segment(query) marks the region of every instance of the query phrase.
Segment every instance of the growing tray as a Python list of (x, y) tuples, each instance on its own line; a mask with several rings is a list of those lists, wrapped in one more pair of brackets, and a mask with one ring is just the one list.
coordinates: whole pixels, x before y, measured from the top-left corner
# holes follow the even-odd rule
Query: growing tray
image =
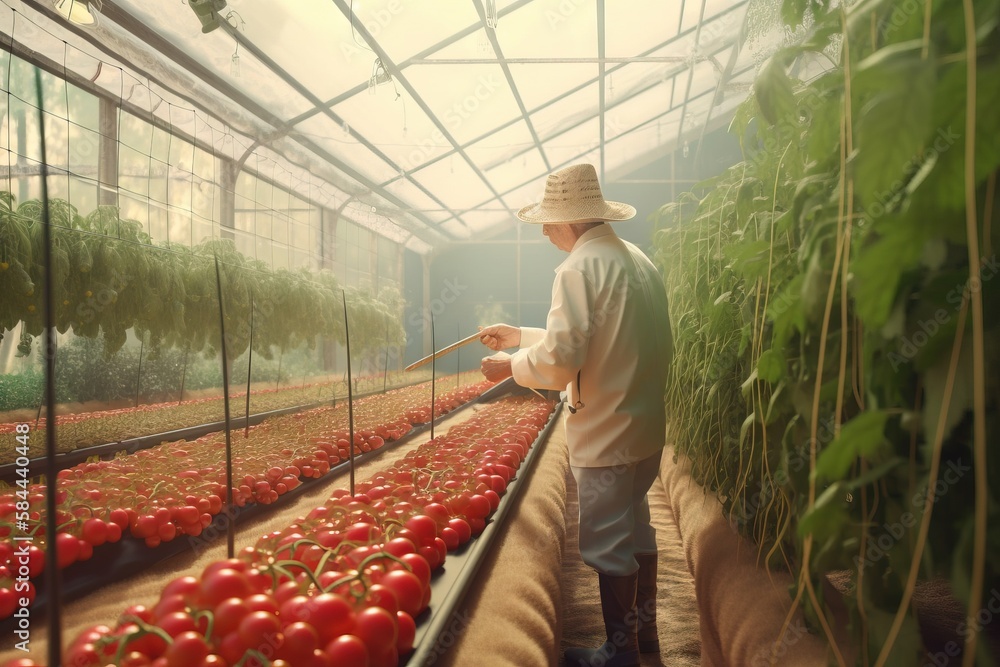
[[(280, 496), (278, 500), (269, 504), (252, 503), (241, 507), (234, 507), (232, 513), (220, 512), (202, 533), (216, 536), (208, 539), (201, 537), (179, 537), (154, 548), (146, 546), (144, 541), (126, 534), (117, 543), (107, 543), (95, 548), (93, 556), (86, 561), (77, 562), (61, 570), (61, 600), (63, 604), (81, 598), (94, 591), (137, 574), (155, 565), (187, 552), (203, 549), (217, 540), (224, 540), (229, 521), (235, 521), (239, 531), (239, 524), (261, 517), (283, 507), (304, 494), (334, 482), (350, 472), (350, 462), (346, 461), (333, 467), (322, 477), (304, 479), (300, 485)], [(356, 466), (376, 459), (386, 452), (407, 444), (431, 429), (429, 422), (414, 427), (404, 436), (381, 447), (355, 456)], [(36, 597), (30, 608), (32, 617), (42, 622), (46, 619), (49, 605), (45, 575), (32, 580), (36, 587)], [(0, 621), (0, 636), (11, 636), (17, 620), (12, 617)], [(454, 415), (482, 400), (488, 391), (478, 397), (460, 405), (436, 420)]]
[[(105, 459), (112, 458), (119, 452), (134, 453), (140, 450), (151, 448), (163, 443), (181, 440), (193, 440), (211, 433), (225, 430), (225, 421), (218, 421), (154, 434), (150, 434), (108, 443), (79, 448), (66, 452), (56, 454), (54, 458), (58, 470), (66, 469), (84, 462), (93, 457)], [(273, 410), (250, 415), (249, 422), (251, 426), (259, 424), (269, 418), (306, 411), (331, 405), (334, 401), (324, 401)], [(13, 463), (0, 464), (0, 481), (9, 483), (18, 480), (21, 467)], [(44, 470), (45, 457), (30, 458), (28, 468), (33, 476), (39, 474)], [(231, 417), (230, 422), (232, 431), (247, 427), (247, 416)], [(381, 390), (355, 395), (355, 400), (383, 393)], [(400, 385), (390, 389), (404, 388), (412, 385)]]
[[(499, 504), (482, 533), (454, 552), (449, 552), (443, 566), (436, 571), (431, 582), (431, 606), (416, 619), (417, 625), (413, 651), (407, 656), (401, 656), (400, 664), (409, 667), (422, 667), (436, 662), (454, 644), (455, 624), (460, 628), (467, 622), (458, 612), (460, 605), (474, 582), (481, 565), (489, 555), (493, 544), (502, 529), (506, 517), (530, 481), (536, 459), (540, 457), (552, 429), (557, 422), (562, 406), (560, 401), (551, 414), (549, 420), (540, 432), (516, 474), (508, 484)], [(480, 397), (479, 402), (489, 402), (492, 398), (516, 392), (509, 386), (502, 388), (502, 384), (491, 389), (499, 392), (491, 396), (488, 391)]]

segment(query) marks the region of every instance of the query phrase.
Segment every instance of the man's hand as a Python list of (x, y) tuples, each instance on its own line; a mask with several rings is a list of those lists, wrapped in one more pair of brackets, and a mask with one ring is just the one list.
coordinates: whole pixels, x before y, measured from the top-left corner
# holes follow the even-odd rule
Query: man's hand
[(492, 382), (499, 382), (507, 378), (512, 376), (511, 359), (510, 355), (506, 353), (500, 352), (500, 353), (484, 358), (481, 363), (481, 370), (486, 379)]
[(520, 346), (521, 333), (519, 328), (504, 324), (496, 324), (485, 327), (479, 327), (480, 333), (480, 341), (489, 348), (495, 350), (500, 350)]

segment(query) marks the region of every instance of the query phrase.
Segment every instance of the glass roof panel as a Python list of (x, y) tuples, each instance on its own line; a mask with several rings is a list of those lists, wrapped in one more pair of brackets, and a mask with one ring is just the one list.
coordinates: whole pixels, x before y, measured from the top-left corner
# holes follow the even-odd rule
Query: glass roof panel
[[(153, 118), (234, 160), (249, 150), (285, 166), (269, 168), (290, 188), (319, 203), (335, 207), (347, 191), (362, 193), (366, 205), (393, 206), (383, 195), (403, 202), (399, 223), (430, 241), (469, 233), (463, 221), (482, 231), (511, 220), (510, 210), (537, 200), (546, 171), (584, 160), (600, 164), (598, 102), (597, 73), (597, 4), (580, 0), (498, 0), (499, 10), (520, 6), (500, 18), (495, 35), (481, 26), (475, 3), (392, 0), (299, 0), (293, 4), (248, 0), (229, 0), (223, 15), (230, 25), (204, 35), (192, 10), (183, 2), (150, 3), (146, 0), (114, 0), (115, 15), (130, 17), (177, 49), (175, 63), (142, 41), (150, 34), (104, 18), (85, 39), (23, 0), (4, 0), (16, 11), (0, 12), (0, 29), (116, 97), (122, 96), (131, 112)], [(680, 140), (700, 135), (722, 70), (729, 64), (729, 44), (741, 29), (747, 0), (686, 0), (682, 3), (647, 0), (617, 3), (604, 1), (607, 56), (613, 59), (647, 55), (674, 58), (669, 62), (607, 63), (604, 168), (620, 170), (644, 154), (663, 152)], [(457, 59), (482, 62), (408, 65), (396, 81), (365, 92), (376, 55), (363, 40), (368, 33), (396, 64), (445, 42), (428, 60)], [(361, 86), (361, 92), (337, 103), (334, 112), (348, 127), (315, 110), (309, 100), (252, 54), (257, 47), (318, 99), (329, 100)], [(727, 82), (720, 106), (710, 110), (713, 120), (725, 115), (747, 94), (754, 69)], [(524, 120), (489, 39), (495, 37), (509, 63), (511, 75), (531, 119)], [(287, 136), (272, 137), (272, 117), (288, 119), (308, 114)], [(736, 72), (762, 61), (763, 48), (747, 47), (737, 57)], [(453, 152), (452, 139), (463, 147), (474, 167)], [(338, 5), (350, 5), (356, 18), (354, 29)], [(535, 149), (529, 126), (543, 139), (544, 154)], [(237, 52), (232, 28), (250, 43)], [(692, 101), (681, 118), (689, 77)], [(441, 232), (426, 227), (428, 220), (447, 223)], [(270, 137), (267, 150), (253, 145), (257, 137)], [(688, 34), (656, 49), (676, 35), (679, 23)], [(231, 70), (234, 54), (239, 56), (239, 78)], [(676, 109), (661, 120), (648, 121), (672, 106)], [(407, 93), (410, 85), (428, 112)], [(386, 156), (379, 159), (359, 138)], [(695, 36), (694, 29), (700, 15), (706, 19)], [(186, 57), (200, 65), (188, 71)], [(243, 95), (254, 102), (243, 108)]]
[(445, 204), (456, 210), (472, 209), (493, 196), (486, 185), (464, 159), (455, 159), (453, 164), (447, 160), (440, 161), (415, 172), (413, 178), (430, 190), (437, 193)]
[(607, 140), (619, 135), (627, 130), (635, 127), (650, 118), (654, 113), (654, 109), (658, 114), (670, 109), (670, 86), (663, 84), (658, 84), (607, 110), (605, 117), (605, 136)]
[(670, 77), (667, 71), (676, 70), (679, 66), (657, 63), (637, 63), (624, 66), (607, 76), (605, 101), (609, 113), (621, 103), (626, 102), (634, 95), (649, 89), (659, 88), (666, 91), (663, 104), (669, 104), (670, 96)]
[(679, 125), (679, 113), (673, 112), (670, 116), (621, 135), (608, 142), (605, 151), (606, 170), (614, 170), (630, 163), (639, 155), (658, 150), (666, 151), (668, 147), (675, 144)]
[(423, 216), (439, 222), (451, 216), (451, 213), (442, 209), (442, 205), (429, 196), (408, 178), (402, 179), (398, 178), (385, 186), (386, 191), (397, 196), (401, 200), (409, 205), (408, 211), (418, 216)]
[(333, 111), (347, 122), (351, 130), (370, 141), (402, 169), (408, 172), (451, 149), (451, 145), (426, 114), (410, 100), (404, 101), (405, 92), (398, 100), (391, 86), (382, 85), (377, 88), (374, 94), (359, 93), (336, 105)]
[(458, 219), (453, 218), (442, 223), (442, 228), (447, 232), (457, 238), (462, 239), (471, 238), (471, 231), (468, 226)]
[(513, 212), (505, 210), (492, 210), (492, 206), (490, 210), (476, 210), (467, 212), (462, 215), (462, 219), (473, 232), (480, 232), (485, 230), (496, 231), (498, 227), (510, 225), (514, 219)]
[(446, 64), (442, 65), (416, 65), (405, 70), (405, 75), (431, 110), (441, 121), (447, 131), (460, 143), (465, 143), (520, 115), (520, 113), (502, 70), (497, 64), (482, 64), (460, 65)]
[(704, 3), (704, 23), (701, 29), (698, 42), (701, 47), (713, 42), (734, 37), (741, 29), (746, 9), (747, 0), (690, 0), (686, 3), (682, 31), (696, 28), (703, 1)]
[[(628, 57), (635, 56), (656, 46), (675, 34), (678, 29), (681, 3), (658, 0), (633, 0), (627, 3), (606, 2), (605, 6), (606, 56), (611, 57)], [(652, 26), (656, 26), (656, 30), (636, 30), (637, 24)], [(689, 0), (688, 4), (694, 4), (695, 0)]]
[(498, 20), (497, 37), (505, 56), (509, 58), (597, 58), (597, 12), (593, 3), (562, 0), (534, 0)]
[(316, 96), (325, 101), (355, 85), (368, 79), (374, 57), (359, 38), (358, 44), (352, 40), (349, 22), (331, 0), (297, 0), (293, 3), (248, 2), (230, 3), (243, 20), (242, 30), (250, 41), (259, 47), (282, 68), (304, 85)]
[(579, 85), (597, 77), (599, 73), (597, 63), (570, 63), (548, 64), (537, 63), (525, 64), (512, 63), (510, 67), (512, 76), (526, 108), (530, 111)]
[(543, 144), (543, 149), (549, 158), (554, 170), (560, 165), (565, 164), (576, 156), (599, 145), (600, 134), (599, 129), (599, 120), (595, 117)]
[(353, 11), (368, 31), (377, 41), (393, 62), (398, 63), (446, 39), (467, 26), (480, 22), (473, 2), (448, 2), (446, 9), (441, 7), (439, 2), (428, 0), (417, 2), (402, 0), (352, 0)]
[(537, 149), (533, 148), (529, 152), (502, 163), (487, 171), (486, 174), (494, 188), (501, 192), (523, 183), (526, 179), (540, 177), (548, 173), (545, 163)]
[(545, 139), (550, 138), (559, 131), (587, 118), (593, 117), (597, 112), (599, 102), (598, 85), (594, 83), (531, 113), (532, 122), (540, 138)]
[(502, 193), (504, 201), (511, 209), (512, 215), (521, 208), (538, 202), (541, 200), (544, 190), (544, 178), (527, 179), (528, 180), (509, 192)]
[(239, 51), (239, 76), (233, 76), (232, 61), (237, 52), (235, 40), (223, 30), (217, 29), (207, 34), (202, 34), (197, 17), (186, 3), (158, 2), (152, 3), (145, 0), (119, 0), (116, 4), (148, 26), (179, 49), (212, 72), (224, 78), (243, 93), (281, 118), (291, 118), (314, 106), (244, 48)]
[(488, 35), (489, 29), (480, 25), (475, 31), (445, 46), (428, 56), (429, 59), (474, 59), (489, 62), (495, 61), (496, 55)]
[(708, 0), (693, 0), (684, 4), (684, 12), (681, 27), (681, 31), (696, 26), (703, 6), (705, 6), (705, 17), (712, 15), (708, 10), (707, 5)]
[(509, 160), (516, 154), (535, 146), (525, 121), (518, 121), (490, 135), (466, 148), (467, 155), (484, 171)]
[(396, 169), (375, 155), (352, 135), (347, 133), (326, 116), (315, 116), (296, 125), (296, 131), (316, 144), (336, 159), (345, 163), (370, 180), (380, 183), (399, 175)]

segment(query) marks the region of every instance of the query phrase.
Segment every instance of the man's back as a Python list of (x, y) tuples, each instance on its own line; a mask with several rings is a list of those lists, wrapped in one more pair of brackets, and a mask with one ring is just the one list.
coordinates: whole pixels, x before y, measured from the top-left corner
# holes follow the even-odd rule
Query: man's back
[(578, 398), (574, 382), (570, 389), (571, 400), (580, 400), (586, 406), (568, 418), (567, 425), (572, 464), (583, 467), (619, 464), (644, 459), (663, 446), (665, 427), (663, 396), (672, 353), (672, 339), (667, 308), (667, 298), (660, 276), (651, 262), (637, 247), (618, 238), (607, 224), (586, 233), (557, 271), (580, 271), (592, 290), (593, 308), (585, 361), (580, 371)]

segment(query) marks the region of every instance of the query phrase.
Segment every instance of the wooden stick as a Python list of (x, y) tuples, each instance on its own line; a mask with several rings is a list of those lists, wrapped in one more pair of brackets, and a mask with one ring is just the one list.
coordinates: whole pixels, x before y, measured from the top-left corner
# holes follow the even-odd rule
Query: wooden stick
[(450, 345), (407, 366), (403, 371), (410, 371), (425, 365), (433, 360), (472, 342), (478, 340), (481, 334), (477, 332)]

